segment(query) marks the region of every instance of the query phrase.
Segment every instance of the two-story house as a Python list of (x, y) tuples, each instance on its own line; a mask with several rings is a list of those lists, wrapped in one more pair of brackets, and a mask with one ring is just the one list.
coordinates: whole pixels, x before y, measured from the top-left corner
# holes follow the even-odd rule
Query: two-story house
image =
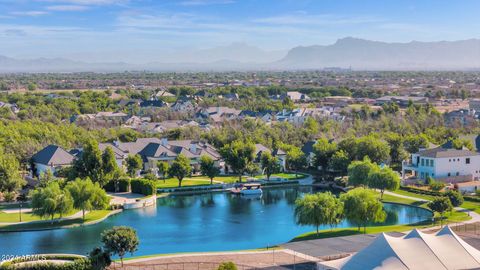
[(405, 180), (409, 175), (415, 178), (424, 180), (430, 177), (439, 181), (449, 183), (453, 183), (471, 181), (480, 179), (480, 153), (468, 150), (469, 149), (456, 149), (443, 146), (433, 148), (431, 149), (423, 149), (418, 152), (411, 155), (411, 161), (404, 161), (402, 165), (402, 178)]

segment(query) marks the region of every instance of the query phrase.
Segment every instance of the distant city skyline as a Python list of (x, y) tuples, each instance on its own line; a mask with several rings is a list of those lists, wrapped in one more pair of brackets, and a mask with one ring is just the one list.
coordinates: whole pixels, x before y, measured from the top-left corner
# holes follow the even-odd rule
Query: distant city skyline
[(453, 1), (441, 0), (395, 0), (382, 2), (370, 0), (365, 1), (347, 0), (338, 1), (328, 0), (320, 1), (298, 0), (177, 0), (165, 0), (0, 0), (0, 55), (22, 58), (50, 57), (63, 57), (75, 60), (144, 63), (150, 61), (162, 61), (167, 55), (191, 52), (202, 49), (228, 46), (233, 43), (248, 44), (274, 53), (275, 57), (296, 46), (325, 45), (334, 43), (337, 39), (349, 36), (388, 42), (432, 41), (480, 38), (480, 22), (477, 18), (480, 2), (472, 0)]

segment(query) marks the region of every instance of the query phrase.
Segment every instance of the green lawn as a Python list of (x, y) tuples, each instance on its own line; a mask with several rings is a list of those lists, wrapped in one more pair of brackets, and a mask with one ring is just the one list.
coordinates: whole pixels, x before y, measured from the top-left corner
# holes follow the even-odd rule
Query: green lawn
[[(394, 191), (395, 193), (407, 196), (414, 197), (426, 200), (431, 200), (435, 197), (434, 196), (419, 194), (414, 193), (398, 189), (400, 190)], [(464, 201), (464, 202), (460, 207), (473, 211), (480, 214), (480, 203), (468, 201)]]
[[(330, 230), (321, 230), (318, 235), (314, 232), (309, 232), (298, 236), (290, 241), (297, 241), (319, 239), (333, 237), (338, 237), (359, 234), (363, 233), (363, 228), (359, 232), (357, 228), (337, 228)], [(395, 231), (399, 232), (411, 230), (414, 228), (426, 228), (432, 226), (430, 220), (422, 223), (401, 225), (379, 226), (371, 226), (366, 228), (366, 233), (371, 234), (386, 232), (391, 232)], [(397, 197), (393, 195), (384, 194), (382, 201), (388, 203), (398, 203), (420, 207), (428, 209), (427, 204), (429, 202), (421, 202), (410, 199)], [(462, 222), (471, 219), (465, 212), (453, 211), (444, 215), (446, 219), (442, 223), (449, 223)], [(411, 192), (402, 192), (403, 195), (410, 196)], [(436, 212), (435, 217), (439, 219), (439, 215)], [(437, 221), (435, 225), (440, 225)], [(395, 193), (401, 194), (396, 190)]]
[[(210, 179), (205, 176), (195, 176), (191, 177), (184, 178), (182, 182), (182, 187), (199, 186), (210, 185)], [(157, 188), (174, 188), (178, 187), (178, 180), (175, 178), (168, 178), (164, 180), (162, 179), (156, 181), (157, 185)], [(229, 176), (218, 176), (214, 178), (214, 184), (218, 184), (218, 182), (227, 183), (236, 183), (238, 180), (238, 176), (227, 175)], [(283, 173), (278, 174), (271, 175), (273, 176), (285, 178), (291, 180), (300, 179), (305, 177), (305, 175), (300, 173), (296, 177), (295, 174)], [(246, 176), (242, 176), (242, 181), (246, 181), (245, 180), (250, 177)], [(266, 178), (266, 176), (259, 175), (254, 178)]]
[(393, 191), (394, 193), (402, 195), (407, 196), (413, 197), (425, 200), (431, 200), (436, 197), (435, 196), (420, 194), (415, 193), (399, 189), (395, 191)]
[(0, 231), (25, 230), (34, 230), (51, 229), (58, 228), (63, 226), (78, 225), (98, 220), (103, 218), (107, 216), (112, 210), (96, 210), (90, 212), (85, 215), (85, 221), (83, 221), (81, 217), (69, 220), (64, 220), (59, 222), (55, 221), (52, 223), (48, 222), (24, 224), (9, 225), (5, 226), (0, 226)]
[[(298, 236), (291, 240), (291, 242), (308, 240), (319, 239), (334, 237), (338, 237), (359, 234), (365, 233), (364, 232), (362, 227), (360, 231), (356, 228), (336, 228), (331, 230), (327, 229), (328, 230), (321, 230), (317, 236), (317, 232), (310, 232), (302, 234)], [(430, 224), (425, 223), (423, 224), (401, 225), (381, 226), (376, 226), (366, 227), (366, 234), (374, 234), (384, 232), (392, 232), (396, 231), (398, 232), (411, 230), (414, 228), (425, 228), (430, 226)]]
[[(0, 211), (0, 223), (10, 223), (19, 222), (19, 212), (13, 213), (7, 213)], [(22, 213), (22, 222), (29, 221), (36, 221), (41, 220), (43, 219), (30, 213)], [(74, 215), (79, 210), (72, 210), (71, 212), (65, 215), (64, 216), (64, 217)], [(56, 215), (55, 218), (59, 218), (59, 215)], [(10, 208), (11, 209), (14, 207)]]

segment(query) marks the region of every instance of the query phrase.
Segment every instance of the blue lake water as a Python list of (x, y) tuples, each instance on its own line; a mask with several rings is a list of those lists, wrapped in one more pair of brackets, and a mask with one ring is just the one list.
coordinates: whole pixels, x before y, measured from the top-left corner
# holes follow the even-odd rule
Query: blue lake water
[[(264, 247), (287, 242), (299, 234), (314, 230), (313, 226), (296, 226), (293, 216), (294, 202), (301, 194), (312, 192), (312, 187), (296, 187), (291, 188), (265, 189), (261, 198), (248, 198), (222, 193), (185, 196), (173, 196), (159, 199), (156, 207), (144, 209), (125, 211), (95, 225), (67, 229), (12, 233), (0, 233), (0, 255), (22, 255), (40, 253), (66, 253), (87, 254), (94, 246), (100, 246), (100, 235), (103, 230), (116, 226), (122, 225), (131, 226), (137, 230), (140, 240), (140, 246), (134, 256), (164, 253), (233, 250), (250, 249)], [(425, 209), (385, 203), (384, 207), (388, 214), (387, 220), (383, 224), (387, 225), (413, 223), (431, 218), (431, 213)], [(349, 223), (345, 221), (337, 227), (350, 227)]]

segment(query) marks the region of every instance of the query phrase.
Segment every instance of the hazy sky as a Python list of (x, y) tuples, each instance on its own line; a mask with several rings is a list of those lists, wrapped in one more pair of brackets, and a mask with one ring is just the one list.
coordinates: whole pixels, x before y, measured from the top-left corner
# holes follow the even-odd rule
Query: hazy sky
[(289, 0), (80, 0), (0, 0), (0, 55), (19, 57), (66, 57), (91, 61), (144, 61), (161, 59), (161, 55), (175, 51), (189, 50), (226, 45), (235, 42), (243, 42), (268, 50), (285, 50), (298, 45), (329, 44), (340, 38), (348, 36), (391, 42), (454, 40), (480, 37), (480, 1), (474, 0)]

